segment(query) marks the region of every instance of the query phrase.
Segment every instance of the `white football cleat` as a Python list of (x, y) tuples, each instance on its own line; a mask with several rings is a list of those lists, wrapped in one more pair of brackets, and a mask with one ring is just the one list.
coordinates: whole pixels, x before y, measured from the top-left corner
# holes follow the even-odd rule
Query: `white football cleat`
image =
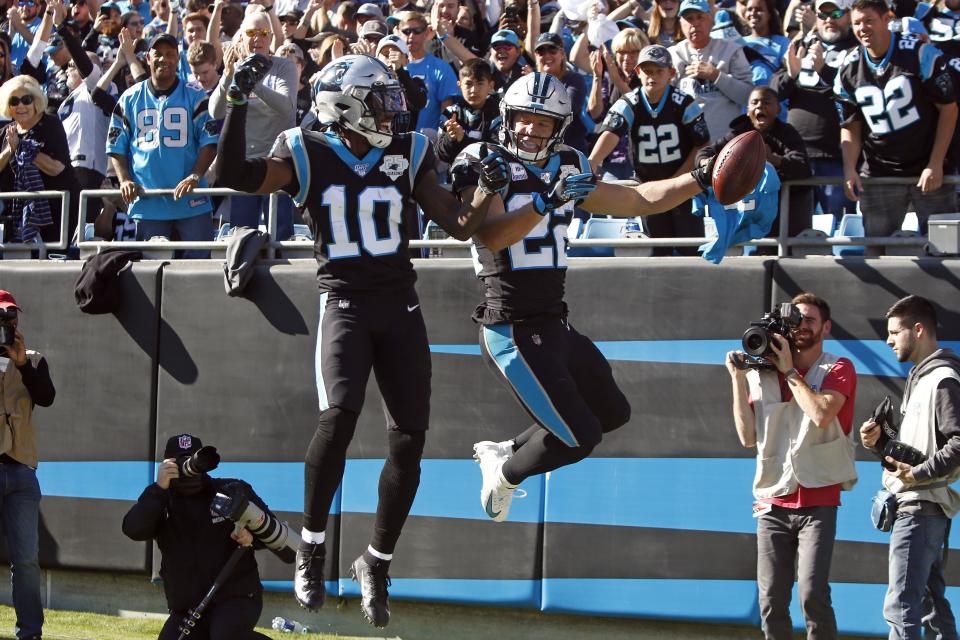
[(507, 486), (501, 472), (503, 465), (512, 454), (512, 441), (497, 443), (487, 441), (474, 444), (474, 457), (480, 466), (482, 475), (481, 504), (488, 517), (497, 522), (503, 522), (507, 517), (516, 487)]

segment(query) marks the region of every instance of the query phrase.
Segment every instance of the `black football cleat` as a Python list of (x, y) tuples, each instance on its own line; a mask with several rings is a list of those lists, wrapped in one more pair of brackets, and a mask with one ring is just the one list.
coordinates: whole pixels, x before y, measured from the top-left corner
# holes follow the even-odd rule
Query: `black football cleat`
[(301, 606), (309, 610), (321, 609), (325, 600), (325, 589), (323, 571), (325, 556), (325, 544), (313, 544), (301, 542), (296, 553), (296, 567), (294, 583), (294, 591), (296, 599)]
[(389, 622), (390, 612), (387, 587), (391, 584), (386, 568), (368, 564), (362, 555), (353, 562), (350, 570), (352, 579), (359, 583), (361, 591), (361, 608), (368, 621), (377, 628), (385, 628)]

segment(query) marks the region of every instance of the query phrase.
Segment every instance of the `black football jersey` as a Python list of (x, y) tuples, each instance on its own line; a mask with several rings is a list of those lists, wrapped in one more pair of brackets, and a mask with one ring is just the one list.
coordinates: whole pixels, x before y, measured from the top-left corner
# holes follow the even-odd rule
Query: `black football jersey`
[(933, 43), (943, 52), (947, 66), (954, 72), (955, 80), (960, 74), (960, 12), (939, 10), (929, 3), (922, 2), (917, 5), (915, 18), (921, 21), (929, 36), (929, 40)]
[(410, 286), (417, 280), (408, 252), (409, 235), (404, 216), (415, 210), (413, 195), (421, 179), (436, 163), (429, 139), (417, 133), (397, 135), (385, 149), (372, 148), (363, 158), (356, 158), (336, 133), (330, 132), (310, 132), (295, 128), (283, 132), (275, 145), (271, 154), (291, 162), (297, 179), (287, 190), (301, 209), (314, 235), (314, 253), (318, 263), (319, 288), (324, 291), (380, 291)]
[[(567, 262), (567, 229), (572, 219), (576, 202), (572, 201), (547, 215), (520, 241), (500, 251), (491, 251), (474, 237), (472, 250), (475, 271), (484, 284), (485, 300), (477, 309), (474, 318), (482, 323), (515, 322), (545, 316), (563, 316), (567, 311), (563, 300)], [(507, 211), (515, 210), (530, 201), (535, 193), (543, 193), (561, 176), (591, 172), (586, 155), (563, 144), (542, 169), (510, 156), (511, 181), (500, 193)], [(479, 184), (476, 163), (488, 154), (488, 148), (496, 146), (488, 143), (475, 143), (462, 150), (451, 168), (454, 192), (461, 193), (465, 188)]]
[(935, 139), (938, 116), (937, 105), (955, 102), (955, 86), (940, 50), (932, 44), (893, 33), (888, 54), (881, 61), (871, 61), (862, 46), (849, 50), (837, 75), (834, 87), (841, 125), (860, 119), (863, 124), (863, 174), (867, 176), (918, 176), (926, 166)]
[(611, 107), (597, 132), (610, 131), (619, 136), (629, 135), (629, 149), (631, 160), (637, 176), (642, 182), (665, 179), (673, 176), (693, 149), (709, 142), (710, 136), (701, 105), (688, 95), (669, 85), (657, 105), (651, 105), (639, 87), (621, 98)]

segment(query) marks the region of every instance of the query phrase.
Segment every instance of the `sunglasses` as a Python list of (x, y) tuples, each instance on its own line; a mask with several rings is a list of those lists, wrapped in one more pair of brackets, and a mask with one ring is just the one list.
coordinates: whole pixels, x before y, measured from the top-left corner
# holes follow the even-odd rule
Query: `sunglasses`
[(545, 45), (535, 49), (535, 53), (546, 54), (555, 54), (559, 51), (559, 47), (551, 45)]
[(18, 6), (37, 6), (38, 3), (35, 2), (31, 0), (21, 0), (18, 2)]
[(826, 12), (817, 12), (817, 16), (822, 20), (825, 20), (829, 18), (838, 19), (842, 18), (846, 13), (846, 11), (842, 9), (837, 9), (832, 11)]
[(260, 29), (250, 28), (252, 29), (246, 29), (244, 33), (248, 38), (263, 37), (268, 37), (271, 33), (269, 29), (264, 28)]
[(16, 107), (22, 104), (28, 106), (34, 103), (34, 97), (28, 94), (21, 97), (17, 96), (12, 96), (9, 100), (9, 107)]
[(401, 29), (401, 33), (406, 36), (415, 35), (419, 35), (425, 33), (427, 27), (408, 27), (410, 28)]
[(283, 24), (285, 24), (298, 25), (300, 21), (295, 18), (284, 18), (279, 20)]

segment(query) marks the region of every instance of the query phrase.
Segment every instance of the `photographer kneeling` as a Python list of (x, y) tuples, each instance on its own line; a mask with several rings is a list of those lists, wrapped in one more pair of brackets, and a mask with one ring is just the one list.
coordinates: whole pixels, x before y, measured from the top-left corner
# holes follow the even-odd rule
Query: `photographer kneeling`
[[(262, 587), (254, 554), (249, 549), (237, 559), (233, 557), (239, 546), (268, 547), (287, 562), (292, 562), (299, 539), (275, 517), (247, 483), (234, 479), (213, 478), (206, 474), (217, 466), (220, 458), (214, 447), (203, 447), (199, 438), (185, 434), (169, 438), (155, 483), (147, 487), (123, 520), (123, 533), (136, 541), (156, 539), (162, 555), (161, 572), (170, 615), (157, 640), (178, 640), (185, 627), (191, 640), (243, 640), (268, 638), (253, 630), (262, 610)], [(237, 563), (226, 576), (219, 575), (230, 560)]]

